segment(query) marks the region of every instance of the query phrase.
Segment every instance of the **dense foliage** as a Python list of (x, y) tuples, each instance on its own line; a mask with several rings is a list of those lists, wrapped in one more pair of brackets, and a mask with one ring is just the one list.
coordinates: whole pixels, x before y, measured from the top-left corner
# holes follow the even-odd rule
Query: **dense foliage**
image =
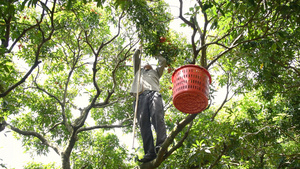
[[(299, 23), (300, 5), (297, 0), (276, 1), (252, 0), (218, 0), (192, 1), (196, 4), (187, 10), (184, 2), (179, 0), (179, 16), (172, 16), (169, 12), (169, 5), (163, 1), (146, 1), (100, 0), (94, 1), (52, 0), (48, 1), (26, 0), (22, 1), (6, 0), (0, 2), (0, 113), (0, 134), (14, 130), (16, 138), (21, 140), (25, 150), (34, 154), (47, 154), (52, 148), (62, 160), (59, 168), (132, 168), (137, 165), (144, 168), (298, 168), (300, 163), (299, 155), (300, 103)], [(142, 154), (142, 149), (137, 149), (133, 155), (121, 144), (113, 129), (122, 128), (123, 133), (132, 133), (133, 116), (132, 103), (134, 99), (129, 93), (133, 74), (131, 57), (134, 51), (139, 45), (143, 46), (143, 61), (151, 61), (153, 55), (160, 54), (167, 59), (168, 65), (161, 80), (161, 91), (165, 104), (165, 119), (169, 135), (155, 161), (143, 164), (136, 163), (134, 159)], [(210, 104), (208, 109), (198, 114), (188, 115), (179, 112), (172, 104), (172, 90), (171, 77), (174, 69), (185, 64), (198, 64), (208, 69), (212, 76), (213, 82), (210, 88)], [(190, 36), (184, 37), (169, 26), (170, 21), (177, 18), (182, 21), (181, 26), (193, 31)], [(24, 168), (54, 168), (55, 164), (30, 163)], [(5, 161), (1, 160), (0, 166), (6, 167)]]

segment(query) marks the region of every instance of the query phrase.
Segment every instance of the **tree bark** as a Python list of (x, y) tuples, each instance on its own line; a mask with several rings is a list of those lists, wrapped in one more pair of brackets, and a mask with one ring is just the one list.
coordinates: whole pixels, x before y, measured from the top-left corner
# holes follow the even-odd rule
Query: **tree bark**
[(71, 169), (70, 162), (70, 155), (64, 152), (61, 154), (62, 164), (62, 168), (65, 169)]

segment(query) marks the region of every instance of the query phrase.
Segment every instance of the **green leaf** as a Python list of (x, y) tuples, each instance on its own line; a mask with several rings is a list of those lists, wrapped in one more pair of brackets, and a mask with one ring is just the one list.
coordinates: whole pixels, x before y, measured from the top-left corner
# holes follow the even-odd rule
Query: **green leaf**
[(272, 48), (273, 51), (276, 51), (277, 46), (276, 43), (273, 43), (271, 48)]

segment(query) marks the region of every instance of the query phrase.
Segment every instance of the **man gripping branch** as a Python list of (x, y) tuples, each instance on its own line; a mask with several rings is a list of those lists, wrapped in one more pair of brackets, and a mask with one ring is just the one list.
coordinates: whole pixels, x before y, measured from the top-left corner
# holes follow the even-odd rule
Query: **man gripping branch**
[[(135, 77), (132, 86), (130, 93), (137, 97), (137, 88), (139, 88), (138, 104), (136, 117), (140, 128), (140, 132), (142, 137), (143, 143), (144, 152), (145, 154), (143, 158), (138, 160), (140, 162), (147, 162), (151, 161), (156, 158), (158, 152), (161, 147), (161, 144), (165, 141), (166, 137), (166, 128), (165, 124), (164, 117), (163, 103), (161, 95), (159, 92), (159, 78), (163, 75), (164, 69), (166, 65), (166, 59), (159, 55), (154, 57), (158, 60), (158, 67), (154, 70), (151, 65), (148, 64), (139, 69), (141, 62), (139, 56), (141, 52), (141, 47), (136, 50), (133, 56), (133, 64)], [(154, 141), (152, 132), (151, 127), (151, 123), (155, 130), (157, 138), (156, 139), (156, 145), (154, 148)], [(140, 84), (137, 84), (139, 80)], [(140, 74), (140, 79), (138, 77)], [(134, 106), (135, 108), (135, 101)]]

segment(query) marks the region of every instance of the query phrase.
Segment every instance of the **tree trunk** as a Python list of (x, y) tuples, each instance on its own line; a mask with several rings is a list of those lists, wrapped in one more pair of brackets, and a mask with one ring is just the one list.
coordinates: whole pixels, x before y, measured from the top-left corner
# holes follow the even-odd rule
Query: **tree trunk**
[(70, 164), (70, 154), (67, 153), (67, 155), (64, 151), (61, 155), (62, 161), (62, 168), (65, 169), (71, 169)]

